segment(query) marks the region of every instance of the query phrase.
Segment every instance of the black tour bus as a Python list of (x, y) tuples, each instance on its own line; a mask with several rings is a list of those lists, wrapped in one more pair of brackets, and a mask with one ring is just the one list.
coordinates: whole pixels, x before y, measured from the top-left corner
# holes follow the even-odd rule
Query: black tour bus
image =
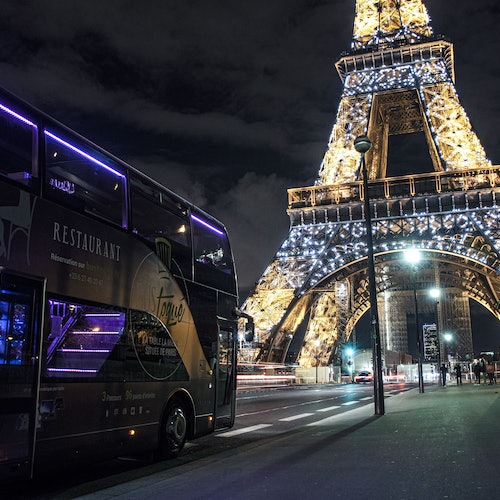
[(236, 356), (238, 312), (236, 275), (226, 230), (218, 220), (6, 91), (0, 89), (0, 465), (16, 465), (31, 476), (41, 464), (112, 456), (156, 449), (162, 456), (176, 456), (187, 440), (233, 425), (235, 416)]

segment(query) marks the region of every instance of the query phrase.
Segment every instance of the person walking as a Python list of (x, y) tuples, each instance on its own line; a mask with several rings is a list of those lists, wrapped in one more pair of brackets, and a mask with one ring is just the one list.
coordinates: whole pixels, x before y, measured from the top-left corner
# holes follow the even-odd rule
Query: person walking
[(487, 364), (486, 368), (486, 372), (488, 377), (489, 385), (494, 385), (492, 384), (496, 383), (495, 372), (495, 367), (493, 363), (491, 362)]
[(446, 386), (446, 381), (448, 369), (445, 363), (443, 363), (440, 368), (441, 373), (442, 377), (442, 385), (443, 387)]
[(458, 363), (456, 363), (454, 369), (456, 376), (456, 381), (457, 385), (462, 385), (462, 372), (461, 365)]
[(481, 358), (480, 362), (481, 368), (481, 372), (483, 375), (483, 380), (484, 384), (486, 384), (487, 378), (486, 362), (484, 358)]
[(475, 361), (473, 367), (473, 371), (475, 376), (476, 384), (480, 384), (481, 382), (481, 365), (479, 361)]

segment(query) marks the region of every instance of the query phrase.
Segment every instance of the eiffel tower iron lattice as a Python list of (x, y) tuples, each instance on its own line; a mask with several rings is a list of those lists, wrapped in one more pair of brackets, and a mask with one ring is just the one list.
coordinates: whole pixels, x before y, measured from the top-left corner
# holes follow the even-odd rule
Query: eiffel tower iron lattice
[[(351, 51), (342, 54), (335, 65), (344, 85), (335, 122), (315, 186), (288, 189), (289, 235), (241, 308), (255, 320), (256, 338), (249, 357), (259, 361), (288, 362), (298, 361), (303, 366), (327, 365), (336, 358), (343, 343), (348, 340), (357, 322), (368, 309), (367, 258), (363, 184), (359, 178), (360, 158), (353, 145), (356, 136), (369, 135), (373, 147), (366, 155), (371, 206), (377, 293), (383, 349), (408, 352), (407, 314), (412, 308), (407, 303), (412, 289), (411, 274), (402, 259), (403, 250), (413, 247), (420, 248), (425, 260), (418, 272), (416, 285), (421, 295), (432, 286), (439, 286), (445, 293), (436, 313), (439, 330), (453, 329), (457, 337), (457, 353), (462, 356), (472, 353), (472, 338), (468, 298), (475, 300), (500, 319), (500, 227), (499, 223), (500, 169), (489, 161), (459, 100), (455, 87), (453, 43), (433, 34), (427, 12), (422, 0), (357, 0)], [(434, 171), (388, 178), (389, 136), (418, 133), (425, 137)]]

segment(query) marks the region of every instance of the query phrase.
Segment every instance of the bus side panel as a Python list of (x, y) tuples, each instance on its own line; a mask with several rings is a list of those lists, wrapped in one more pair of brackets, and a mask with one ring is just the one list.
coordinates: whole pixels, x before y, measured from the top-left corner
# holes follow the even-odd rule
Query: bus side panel
[[(157, 317), (169, 330), (191, 378), (203, 378), (210, 381), (209, 365), (201, 347), (187, 300), (173, 277), (153, 251), (138, 239), (121, 230), (68, 210), (63, 210), (54, 203), (31, 196), (0, 180), (0, 189), (2, 193), (0, 208), (4, 213), (18, 214), (28, 208), (28, 231), (24, 238), (17, 234), (12, 239), (10, 252), (0, 254), (0, 266), (23, 271), (47, 278), (47, 292), (127, 308), (146, 311)], [(151, 337), (151, 348), (157, 348), (156, 339)]]
[[(158, 426), (168, 398), (181, 387), (194, 402), (195, 436), (213, 431), (216, 406), (218, 335), (216, 320), (218, 313), (229, 317), (231, 308), (226, 306), (220, 311), (217, 305), (219, 298), (214, 288), (192, 286), (187, 298), (169, 271), (152, 250), (140, 240), (124, 231), (32, 195), (0, 180), (1, 201), (0, 236), (9, 247), (9, 251), (0, 252), (0, 266), (46, 278), (48, 295), (77, 298), (82, 301), (111, 305), (124, 310), (145, 311), (157, 318), (165, 325), (187, 372), (186, 381), (178, 382), (161, 381), (139, 382), (66, 381), (64, 377), (45, 379), (41, 387), (36, 457), (61, 455), (68, 447), (75, 456), (84, 455), (84, 448), (92, 455), (102, 442), (113, 451), (153, 448), (158, 438)], [(145, 358), (162, 347), (163, 339), (154, 335), (144, 336), (142, 345)], [(22, 232), (8, 233), (15, 221), (22, 222)], [(192, 314), (190, 305), (206, 302)]]
[(163, 405), (163, 390), (160, 383), (153, 383), (145, 389), (145, 385), (138, 383), (123, 384), (96, 383), (80, 383), (60, 383), (52, 385), (43, 384), (40, 391), (40, 427), (37, 434), (36, 463), (43, 464), (50, 462), (73, 461), (102, 458), (151, 449), (157, 447), (158, 431), (158, 417)]

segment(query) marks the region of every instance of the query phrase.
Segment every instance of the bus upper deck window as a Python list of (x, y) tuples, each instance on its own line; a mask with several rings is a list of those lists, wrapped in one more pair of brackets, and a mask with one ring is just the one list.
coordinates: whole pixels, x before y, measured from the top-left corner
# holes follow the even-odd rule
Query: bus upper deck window
[(38, 128), (32, 121), (0, 102), (0, 173), (11, 179), (31, 187), (38, 176), (38, 163), (37, 159), (38, 141)]
[(130, 223), (131, 230), (148, 241), (155, 249), (157, 254), (160, 258), (174, 274), (181, 275), (190, 279), (192, 275), (191, 234), (187, 208), (170, 196), (166, 191), (143, 178), (132, 174), (130, 178), (130, 208), (131, 216)]
[(80, 211), (95, 215), (120, 225), (124, 225), (125, 217), (125, 192), (125, 176), (120, 172), (119, 167), (115, 162), (87, 146), (76, 142), (72, 143), (45, 129), (46, 145), (46, 170), (45, 177), (46, 193), (56, 200)]
[(195, 227), (195, 258), (197, 262), (209, 265), (222, 271), (230, 272), (231, 262), (226, 234), (221, 230), (200, 218), (192, 214), (192, 219), (196, 222)]
[(191, 218), (193, 222), (193, 249), (195, 261), (195, 280), (231, 293), (235, 293), (234, 287), (233, 270), (233, 261), (227, 235), (223, 230), (217, 227), (212, 223), (192, 213)]

